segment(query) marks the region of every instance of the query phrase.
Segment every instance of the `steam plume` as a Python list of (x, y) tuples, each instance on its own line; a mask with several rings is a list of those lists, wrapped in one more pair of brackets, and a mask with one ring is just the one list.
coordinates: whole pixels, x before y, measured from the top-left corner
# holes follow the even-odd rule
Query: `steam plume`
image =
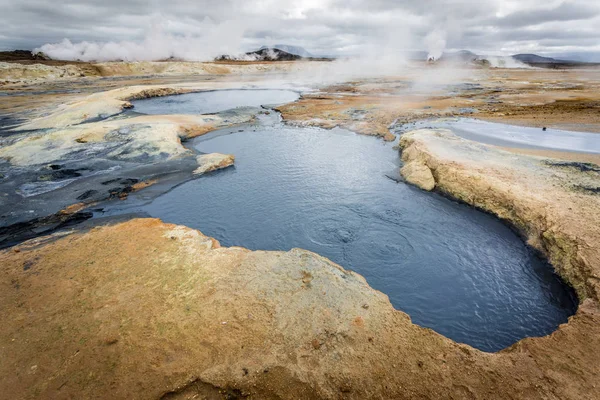
[(234, 53), (239, 52), (245, 29), (243, 24), (233, 20), (218, 24), (206, 19), (202, 24), (202, 35), (194, 36), (189, 34), (183, 35), (177, 35), (166, 32), (163, 24), (155, 20), (143, 40), (139, 42), (131, 41), (88, 42), (86, 41), (74, 43), (66, 39), (59, 43), (47, 44), (35, 49), (34, 52), (43, 52), (53, 59), (91, 61), (152, 61), (173, 58), (191, 61), (204, 61), (211, 60), (216, 56), (227, 52)]
[(426, 36), (424, 41), (428, 51), (428, 59), (432, 59), (436, 60), (440, 58), (445, 50), (447, 41), (447, 35), (445, 31), (439, 29), (435, 29)]

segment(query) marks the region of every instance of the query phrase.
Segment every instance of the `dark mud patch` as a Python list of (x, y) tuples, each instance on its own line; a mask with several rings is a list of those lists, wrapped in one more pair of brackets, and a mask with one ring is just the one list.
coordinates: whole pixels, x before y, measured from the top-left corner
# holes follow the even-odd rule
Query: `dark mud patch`
[(91, 190), (84, 191), (82, 194), (76, 197), (77, 200), (85, 200), (98, 194), (99, 192), (96, 190), (91, 189)]
[(103, 186), (104, 185), (108, 185), (116, 183), (118, 183), (122, 185), (126, 185), (126, 186), (135, 184), (139, 182), (139, 179), (135, 178), (114, 178), (116, 179), (112, 179), (105, 181), (101, 182)]
[(54, 181), (66, 179), (76, 178), (82, 176), (82, 171), (88, 170), (86, 168), (76, 169), (63, 168), (59, 165), (52, 164), (46, 169), (51, 171), (48, 173), (43, 173), (37, 177), (39, 181)]
[[(66, 217), (58, 213), (74, 204), (83, 203), (87, 204), (113, 201), (119, 199), (125, 199), (137, 190), (148, 186), (159, 180), (164, 180), (171, 185), (193, 178), (192, 171), (198, 166), (194, 156), (160, 163), (146, 164), (129, 162), (123, 163), (111, 160), (92, 160), (70, 161), (29, 170), (0, 164), (0, 204), (0, 226), (4, 231), (3, 243), (14, 244), (38, 235), (46, 234), (54, 228), (60, 229), (63, 225), (56, 224)], [(71, 218), (68, 223), (75, 223), (81, 219)]]
[(64, 213), (60, 212), (56, 214), (40, 218), (35, 218), (31, 220), (3, 227), (0, 227), (0, 249), (6, 248), (27, 240), (40, 236), (50, 234), (62, 229), (75, 225), (91, 218), (94, 214), (90, 212)]
[(596, 195), (600, 195), (600, 187), (587, 186), (583, 185), (577, 185), (573, 187), (576, 190), (582, 192), (586, 194)]
[(568, 168), (577, 170), (581, 172), (593, 172), (600, 173), (600, 166), (592, 163), (580, 162), (561, 161), (545, 160), (544, 163), (549, 166), (553, 167), (564, 168)]
[(13, 135), (16, 133), (13, 130), (23, 123), (25, 122), (25, 120), (8, 115), (3, 115), (5, 116), (0, 116), (0, 137), (8, 137)]

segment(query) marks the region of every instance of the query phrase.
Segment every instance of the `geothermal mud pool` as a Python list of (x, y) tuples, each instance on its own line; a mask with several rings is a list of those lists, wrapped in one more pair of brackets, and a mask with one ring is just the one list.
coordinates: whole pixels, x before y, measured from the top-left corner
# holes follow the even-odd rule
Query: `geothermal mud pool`
[[(141, 213), (191, 227), (217, 239), (225, 246), (240, 246), (255, 250), (286, 250), (300, 248), (311, 250), (363, 275), (371, 286), (387, 294), (395, 307), (408, 313), (415, 323), (431, 328), (453, 339), (487, 351), (497, 351), (523, 338), (549, 334), (575, 312), (576, 300), (571, 290), (554, 274), (550, 265), (539, 259), (508, 227), (489, 215), (396, 181), (401, 161), (391, 143), (337, 129), (332, 131), (287, 126), (281, 123), (278, 115), (260, 116), (256, 123), (214, 132), (187, 144), (206, 154), (215, 152), (236, 155), (235, 167), (188, 182), (152, 200), (144, 200), (143, 192), (128, 202), (107, 207), (101, 215)], [(220, 99), (229, 92), (211, 92), (135, 102), (137, 112), (168, 113), (227, 108), (226, 103), (204, 105), (205, 95)], [(243, 96), (252, 97), (254, 92), (236, 91), (234, 106), (251, 105)], [(280, 98), (275, 101), (261, 97), (260, 103), (277, 103)]]

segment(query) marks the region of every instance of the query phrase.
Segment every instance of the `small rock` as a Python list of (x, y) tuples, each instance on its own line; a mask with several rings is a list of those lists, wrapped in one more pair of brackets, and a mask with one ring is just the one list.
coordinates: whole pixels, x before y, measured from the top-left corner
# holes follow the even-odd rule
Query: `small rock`
[(221, 169), (226, 168), (234, 164), (235, 157), (232, 155), (228, 155), (217, 153), (213, 153), (202, 155), (197, 157), (198, 168), (192, 173), (195, 175), (201, 175), (213, 171)]

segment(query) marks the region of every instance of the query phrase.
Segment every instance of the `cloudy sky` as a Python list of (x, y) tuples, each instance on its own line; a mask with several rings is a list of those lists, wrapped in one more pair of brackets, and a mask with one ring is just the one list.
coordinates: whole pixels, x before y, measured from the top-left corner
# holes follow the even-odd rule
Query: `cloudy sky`
[[(88, 52), (89, 57), (131, 54), (133, 58), (149, 53), (162, 58), (166, 53), (177, 56), (196, 54), (201, 58), (281, 43), (303, 46), (312, 53), (330, 55), (350, 55), (371, 51), (430, 50), (441, 47), (448, 49), (468, 49), (487, 54), (511, 54), (519, 52), (533, 52), (550, 54), (582, 52), (600, 52), (600, 1), (596, 0), (309, 0), (297, 1), (273, 0), (30, 0), (0, 0), (1, 19), (0, 30), (0, 49), (33, 49), (48, 43), (62, 43), (52, 49), (65, 52)], [(82, 47), (81, 41), (91, 42)]]

